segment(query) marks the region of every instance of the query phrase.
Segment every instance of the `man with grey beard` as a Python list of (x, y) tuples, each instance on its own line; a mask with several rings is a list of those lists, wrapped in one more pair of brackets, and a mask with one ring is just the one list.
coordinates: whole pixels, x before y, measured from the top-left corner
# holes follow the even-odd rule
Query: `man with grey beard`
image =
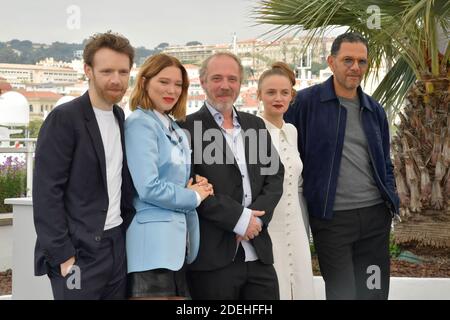
[(200, 80), (207, 97), (204, 106), (197, 112), (188, 116), (186, 121), (180, 125), (189, 131), (193, 153), (193, 173), (206, 177), (215, 189), (215, 195), (209, 197), (197, 208), (200, 222), (200, 249), (196, 260), (189, 266), (188, 277), (192, 299), (279, 299), (278, 281), (273, 265), (272, 245), (267, 229), (274, 210), (282, 194), (284, 170), (262, 120), (256, 116), (236, 111), (233, 105), (239, 95), (243, 74), (243, 68), (238, 57), (228, 52), (220, 52), (211, 56), (204, 61), (200, 70)]

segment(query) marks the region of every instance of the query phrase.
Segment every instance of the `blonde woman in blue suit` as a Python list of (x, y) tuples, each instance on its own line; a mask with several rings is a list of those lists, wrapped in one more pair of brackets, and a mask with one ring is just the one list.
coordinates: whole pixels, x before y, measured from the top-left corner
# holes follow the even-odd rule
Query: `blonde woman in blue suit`
[(136, 191), (134, 202), (136, 214), (127, 231), (126, 240), (129, 296), (133, 299), (183, 299), (190, 298), (185, 276), (185, 263), (191, 263), (196, 257), (199, 246), (199, 227), (196, 207), (207, 197), (213, 193), (213, 188), (205, 178), (197, 176), (195, 185), (190, 177), (190, 165), (191, 153), (187, 137), (172, 118), (183, 120), (186, 115), (186, 104), (189, 82), (186, 70), (176, 58), (163, 54), (159, 54), (151, 57), (141, 66), (130, 101), (130, 108), (133, 112), (125, 121), (125, 142), (130, 171)]

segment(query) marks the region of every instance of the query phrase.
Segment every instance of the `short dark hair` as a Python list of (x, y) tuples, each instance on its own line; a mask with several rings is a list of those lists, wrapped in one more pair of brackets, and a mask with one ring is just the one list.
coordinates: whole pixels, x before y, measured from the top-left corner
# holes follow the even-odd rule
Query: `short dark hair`
[(97, 33), (90, 37), (86, 44), (84, 49), (83, 56), (84, 61), (88, 66), (93, 67), (93, 60), (96, 52), (103, 48), (108, 48), (117, 52), (125, 54), (129, 57), (130, 61), (130, 69), (133, 65), (134, 56), (135, 54), (134, 49), (131, 45), (128, 39), (123, 36), (119, 34), (109, 31), (105, 33)]
[(368, 43), (366, 39), (360, 34), (355, 32), (350, 32), (339, 35), (334, 41), (333, 41), (331, 49), (331, 55), (335, 56), (337, 55), (342, 43), (344, 42), (357, 43), (363, 43), (366, 47), (367, 51), (369, 50), (368, 47)]

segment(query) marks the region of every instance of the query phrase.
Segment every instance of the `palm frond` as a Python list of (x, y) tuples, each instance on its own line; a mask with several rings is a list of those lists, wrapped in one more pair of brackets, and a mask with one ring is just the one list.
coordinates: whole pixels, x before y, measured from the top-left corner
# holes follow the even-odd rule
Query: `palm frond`
[(374, 91), (373, 96), (386, 110), (396, 113), (401, 106), (406, 94), (416, 80), (416, 76), (411, 68), (408, 68), (408, 63), (401, 56), (380, 82), (376, 90)]
[[(308, 44), (324, 36), (325, 32), (337, 27), (348, 27), (348, 31), (355, 31), (361, 33), (369, 42), (369, 63), (376, 72), (384, 65), (384, 60), (391, 61), (394, 65), (380, 84), (374, 94), (383, 104), (394, 108), (400, 106), (405, 95), (415, 79), (420, 79), (429, 75), (437, 75), (447, 62), (442, 62), (439, 67), (440, 55), (438, 48), (437, 25), (447, 36), (450, 24), (450, 1), (446, 0), (345, 0), (259, 0), (254, 10), (254, 18), (258, 24), (268, 24), (276, 26), (268, 34), (276, 30), (278, 38), (291, 31), (308, 31), (306, 38)], [(380, 21), (381, 27), (378, 29), (367, 26), (367, 22), (371, 13), (366, 10), (375, 3), (380, 9)], [(449, 52), (444, 53), (444, 59), (448, 61)]]

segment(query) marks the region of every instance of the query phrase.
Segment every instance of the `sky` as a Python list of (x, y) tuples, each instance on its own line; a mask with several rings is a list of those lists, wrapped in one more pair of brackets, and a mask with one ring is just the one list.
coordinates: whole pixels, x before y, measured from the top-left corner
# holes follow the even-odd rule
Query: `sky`
[(239, 40), (258, 38), (272, 26), (255, 26), (255, 21), (251, 18), (252, 10), (258, 0), (129, 0), (125, 1), (105, 0), (0, 0), (0, 41), (5, 42), (13, 39), (28, 40), (39, 43), (45, 43), (49, 44), (55, 41), (80, 43), (94, 33), (110, 30), (121, 33), (128, 38), (135, 47), (142, 46), (151, 49), (163, 42), (167, 42), (171, 45), (183, 45), (190, 41), (198, 41), (204, 44), (230, 43), (235, 32)]

